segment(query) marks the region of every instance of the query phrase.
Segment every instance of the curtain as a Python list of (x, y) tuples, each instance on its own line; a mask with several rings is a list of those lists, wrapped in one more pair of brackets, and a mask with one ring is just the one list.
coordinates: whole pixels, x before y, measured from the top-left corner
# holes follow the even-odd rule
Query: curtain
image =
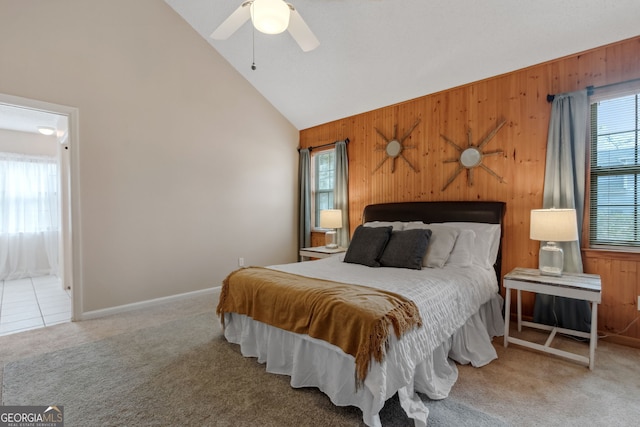
[(311, 193), (310, 170), (310, 153), (309, 149), (299, 149), (299, 249), (311, 246)]
[(342, 228), (337, 230), (337, 244), (342, 247), (346, 248), (349, 244), (350, 235), (349, 228), (349, 214), (348, 191), (348, 166), (347, 145), (347, 141), (337, 141), (335, 145), (335, 160), (336, 164), (335, 169), (334, 206), (334, 208), (342, 210)]
[[(574, 208), (577, 214), (578, 236), (581, 237), (584, 213), (587, 151), (588, 140), (587, 134), (589, 115), (588, 91), (584, 90), (555, 96), (552, 106), (547, 145), (545, 178), (543, 196), (543, 208)], [(589, 302), (537, 294), (534, 306), (534, 322), (587, 332), (590, 332), (591, 314)], [(579, 240), (575, 242), (557, 242), (564, 252), (564, 272), (583, 272)]]
[(58, 275), (59, 221), (59, 179), (57, 162), (54, 158), (7, 153), (0, 153), (0, 279), (8, 280), (49, 274)]

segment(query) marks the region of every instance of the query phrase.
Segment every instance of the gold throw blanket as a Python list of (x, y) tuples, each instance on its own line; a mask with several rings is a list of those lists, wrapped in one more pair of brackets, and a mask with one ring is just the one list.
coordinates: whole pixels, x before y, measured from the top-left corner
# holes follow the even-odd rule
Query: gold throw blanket
[(380, 363), (384, 358), (391, 326), (398, 338), (413, 327), (423, 325), (415, 302), (393, 293), (368, 287), (312, 278), (260, 267), (251, 267), (234, 271), (224, 280), (219, 302), (216, 311), (224, 325), (224, 313), (233, 312), (246, 315), (253, 319), (294, 333), (307, 334), (312, 337), (324, 340), (337, 346), (355, 358), (357, 386), (361, 385), (367, 375), (371, 358)]

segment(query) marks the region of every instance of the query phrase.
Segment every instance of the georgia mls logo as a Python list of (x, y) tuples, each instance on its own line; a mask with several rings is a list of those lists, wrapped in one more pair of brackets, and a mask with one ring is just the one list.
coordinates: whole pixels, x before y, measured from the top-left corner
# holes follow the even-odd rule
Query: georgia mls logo
[(0, 406), (0, 427), (63, 427), (64, 423), (63, 406)]
[(49, 406), (44, 412), (45, 414), (52, 411), (56, 411), (54, 413), (58, 419), (59, 416), (61, 422), (62, 420), (62, 410), (60, 409), (56, 406)]

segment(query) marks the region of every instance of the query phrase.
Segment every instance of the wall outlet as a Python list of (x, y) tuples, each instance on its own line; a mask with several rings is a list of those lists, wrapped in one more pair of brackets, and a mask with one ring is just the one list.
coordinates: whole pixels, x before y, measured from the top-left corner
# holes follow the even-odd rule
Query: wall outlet
[(238, 267), (244, 267), (245, 263), (245, 262), (243, 257), (239, 257), (238, 260)]

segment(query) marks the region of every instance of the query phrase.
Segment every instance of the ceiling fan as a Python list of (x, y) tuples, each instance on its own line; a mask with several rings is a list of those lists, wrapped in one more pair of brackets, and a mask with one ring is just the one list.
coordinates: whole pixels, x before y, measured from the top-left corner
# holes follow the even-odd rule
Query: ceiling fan
[(257, 30), (267, 34), (278, 34), (288, 30), (293, 38), (305, 53), (316, 48), (320, 43), (295, 8), (283, 0), (249, 0), (244, 2), (212, 33), (210, 37), (217, 40), (225, 40), (241, 27), (245, 22), (251, 18), (253, 25)]

